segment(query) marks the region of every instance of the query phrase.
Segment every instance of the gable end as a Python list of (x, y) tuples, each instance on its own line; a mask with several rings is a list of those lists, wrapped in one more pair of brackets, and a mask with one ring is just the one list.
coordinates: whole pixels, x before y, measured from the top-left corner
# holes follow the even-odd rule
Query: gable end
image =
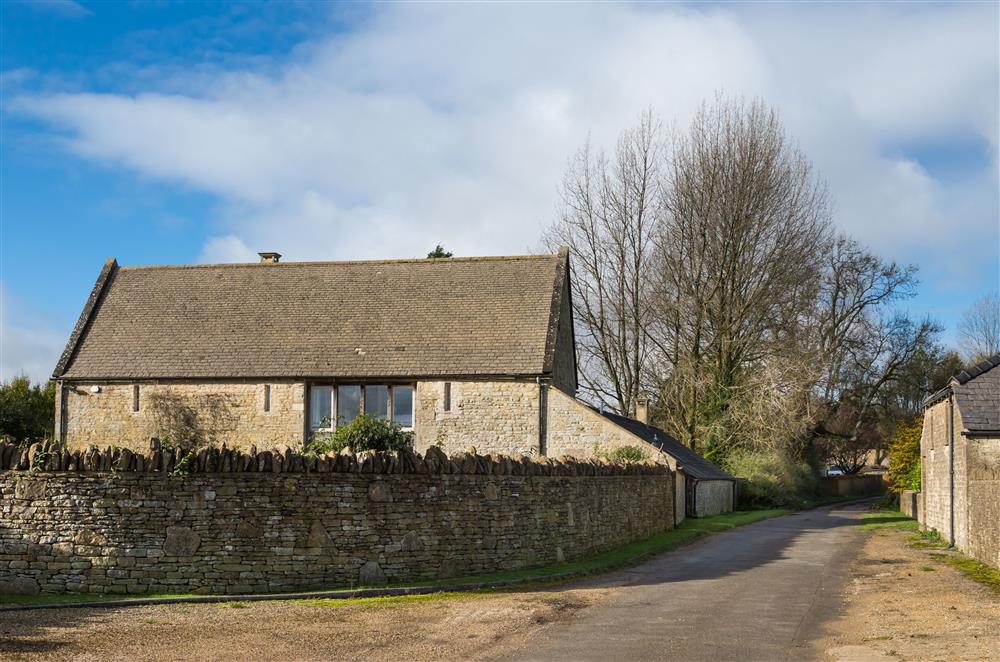
[(118, 268), (118, 264), (115, 258), (109, 258), (105, 263), (86, 302), (79, 318), (74, 328), (55, 368), (52, 375), (53, 379), (59, 379), (65, 372), (91, 320), (93, 313), (104, 294), (111, 279)]

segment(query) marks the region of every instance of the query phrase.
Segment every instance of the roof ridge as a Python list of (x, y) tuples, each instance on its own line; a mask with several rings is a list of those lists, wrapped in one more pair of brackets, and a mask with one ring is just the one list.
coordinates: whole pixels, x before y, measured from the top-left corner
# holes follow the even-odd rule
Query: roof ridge
[(980, 362), (963, 370), (951, 378), (956, 381), (961, 385), (966, 383), (974, 379), (1000, 365), (1000, 354), (994, 354)]
[(258, 262), (212, 263), (198, 264), (152, 265), (119, 266), (120, 270), (132, 271), (137, 270), (176, 269), (227, 268), (277, 268), (293, 266), (324, 266), (418, 264), (444, 264), (455, 263), (542, 260), (562, 257), (557, 253), (545, 253), (541, 254), (513, 255), (479, 256), (468, 256), (448, 258), (409, 258), (387, 259), (283, 262), (262, 264)]

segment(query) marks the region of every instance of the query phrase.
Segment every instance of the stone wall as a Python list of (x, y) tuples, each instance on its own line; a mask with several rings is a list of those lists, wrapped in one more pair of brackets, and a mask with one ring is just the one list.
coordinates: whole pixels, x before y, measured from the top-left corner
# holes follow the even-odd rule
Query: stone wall
[(946, 537), (949, 533), (949, 461), (948, 416), (949, 400), (944, 400), (933, 405), (925, 410), (921, 440), (921, 492), (922, 506), (920, 523), (924, 528), (936, 530)]
[(984, 563), (1000, 568), (1000, 438), (969, 438), (966, 445), (968, 474), (968, 482), (966, 491), (967, 513), (967, 543), (963, 550), (971, 556)]
[(696, 492), (694, 513), (695, 517), (707, 517), (734, 511), (733, 499), (734, 482), (729, 481), (701, 480), (696, 483), (695, 488)]
[[(12, 447), (0, 447), (0, 592), (39, 592), (134, 593), (163, 592), (241, 593), (426, 580), (531, 567), (584, 557), (669, 529), (673, 520), (673, 475), (667, 467), (653, 464), (622, 466), (597, 461), (574, 462), (460, 454), (449, 458), (435, 448), (422, 457), (411, 452), (304, 457), (293, 452), (248, 454), (217, 449), (200, 451), (178, 474), (178, 454), (134, 456), (127, 451), (49, 452), (11, 453)], [(94, 466), (119, 469), (112, 471), (87, 470)]]
[[(150, 438), (172, 436), (164, 420), (188, 418), (203, 432), (202, 441), (233, 447), (255, 445), (261, 448), (273, 448), (283, 444), (301, 444), (304, 436), (304, 386), (300, 383), (270, 383), (270, 409), (264, 410), (264, 384), (246, 383), (139, 383), (139, 411), (134, 411), (134, 384), (67, 384), (63, 393), (65, 442), (70, 448), (84, 448), (92, 444), (100, 446), (113, 444), (143, 451), (148, 449)], [(92, 386), (100, 390), (93, 393)]]
[(909, 490), (904, 490), (899, 493), (900, 505), (900, 511), (905, 515), (914, 519), (920, 520), (920, 505), (922, 501), (920, 492)]
[(595, 452), (607, 452), (623, 446), (639, 447), (651, 452), (650, 460), (670, 464), (672, 468), (676, 468), (673, 458), (666, 454), (658, 452), (645, 442), (583, 404), (553, 388), (548, 395), (546, 455), (556, 457), (565, 455), (582, 458), (595, 456)]
[(472, 446), (483, 452), (514, 454), (539, 454), (539, 386), (533, 381), (451, 381), (451, 410), (445, 410), (445, 382), (425, 381), (417, 384), (414, 416), (415, 448), (421, 452), (432, 445), (438, 445), (447, 452), (457, 452)]

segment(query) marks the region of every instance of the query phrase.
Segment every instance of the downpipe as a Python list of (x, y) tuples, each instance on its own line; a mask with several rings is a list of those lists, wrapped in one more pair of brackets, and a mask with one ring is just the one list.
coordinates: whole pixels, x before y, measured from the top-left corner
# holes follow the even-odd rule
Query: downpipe
[(949, 394), (948, 405), (948, 426), (949, 448), (949, 538), (950, 546), (955, 546), (955, 460), (954, 415), (954, 394)]

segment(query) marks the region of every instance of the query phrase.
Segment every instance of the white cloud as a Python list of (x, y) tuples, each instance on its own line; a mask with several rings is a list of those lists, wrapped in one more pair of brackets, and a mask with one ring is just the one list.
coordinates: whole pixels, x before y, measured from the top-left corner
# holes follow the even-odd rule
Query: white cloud
[(246, 260), (259, 250), (277, 250), (294, 260), (420, 255), (440, 241), (458, 254), (520, 252), (537, 243), (538, 229), (553, 217), (557, 185), (567, 158), (591, 134), (595, 143), (608, 145), (648, 105), (683, 125), (702, 100), (718, 90), (762, 97), (780, 109), (789, 128), (831, 184), (840, 226), (897, 258), (970, 244), (989, 247), (995, 232), (997, 204), (992, 192), (970, 199), (941, 184), (899, 146), (975, 138), (988, 143), (996, 164), (998, 75), (996, 5), (855, 7), (814, 5), (692, 10), (675, 6), (575, 5), (385, 5), (357, 30), (306, 44), (275, 73), (262, 75), (250, 70), (198, 72), (185, 93), (181, 76), (171, 75), (170, 94), (151, 89), (140, 95), (86, 94), (22, 97), (13, 106), (68, 131), (71, 150), (218, 195), (223, 202), (218, 220), (222, 230), (202, 247), (204, 261)]
[(0, 380), (6, 381), (15, 376), (25, 373), (33, 382), (43, 383), (50, 378), (70, 332), (58, 320), (15, 296), (0, 284)]

